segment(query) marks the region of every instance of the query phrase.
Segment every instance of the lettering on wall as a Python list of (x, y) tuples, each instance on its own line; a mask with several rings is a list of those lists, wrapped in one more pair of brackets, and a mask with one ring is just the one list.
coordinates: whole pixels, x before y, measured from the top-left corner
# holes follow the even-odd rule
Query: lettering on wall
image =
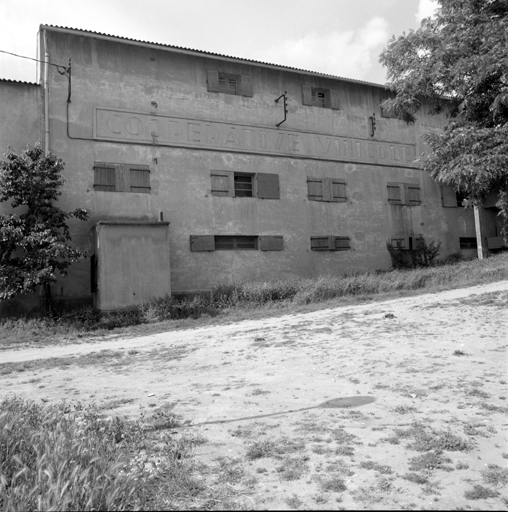
[(283, 130), (212, 121), (206, 121), (123, 111), (115, 109), (95, 108), (94, 115), (94, 139), (120, 142), (125, 141), (152, 143), (163, 146), (180, 146), (199, 149), (213, 149), (231, 152), (242, 152), (316, 158), (325, 160), (373, 163), (398, 166), (413, 167), (416, 155), (415, 144), (393, 143), (346, 137), (287, 130)]

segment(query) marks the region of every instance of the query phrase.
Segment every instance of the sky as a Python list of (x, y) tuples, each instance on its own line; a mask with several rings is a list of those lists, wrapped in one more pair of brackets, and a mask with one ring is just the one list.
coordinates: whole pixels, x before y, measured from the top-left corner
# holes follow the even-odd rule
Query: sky
[[(433, 14), (437, 4), (430, 0), (142, 0), (6, 0), (0, 0), (0, 50), (33, 58), (37, 58), (37, 33), (41, 24), (62, 26), (205, 51), (299, 68), (349, 78), (384, 84), (386, 80), (385, 70), (378, 61), (379, 55), (392, 37), (418, 28), (422, 19)], [(0, 79), (5, 79), (37, 82), (36, 63), (0, 52)]]

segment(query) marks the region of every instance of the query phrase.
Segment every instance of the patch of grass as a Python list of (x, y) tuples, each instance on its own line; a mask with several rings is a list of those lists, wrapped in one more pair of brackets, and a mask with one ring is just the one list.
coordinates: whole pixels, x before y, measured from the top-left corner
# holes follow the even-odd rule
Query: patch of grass
[(302, 441), (290, 439), (282, 436), (281, 438), (273, 440), (263, 439), (250, 444), (247, 449), (246, 456), (249, 460), (254, 460), (267, 457), (279, 457), (283, 455), (303, 450), (306, 446)]
[(291, 495), (293, 496), (287, 498), (285, 501), (286, 505), (292, 510), (297, 509), (303, 506), (304, 502), (295, 494)]
[(412, 406), (404, 405), (399, 405), (394, 408), (393, 411), (398, 414), (404, 414), (415, 413), (419, 410), (418, 409)]
[(486, 470), (481, 471), (482, 478), (485, 483), (497, 487), (506, 486), (508, 483), (508, 468), (501, 468), (499, 465), (489, 464)]
[(328, 476), (319, 478), (319, 487), (322, 492), (328, 492), (341, 493), (347, 490), (347, 487), (343, 479), (337, 476)]
[(499, 494), (498, 492), (488, 488), (482, 486), (477, 483), (471, 490), (465, 491), (464, 495), (466, 499), (471, 500), (476, 500), (492, 498), (496, 498)]
[(345, 456), (352, 457), (354, 456), (355, 448), (351, 446), (346, 445), (342, 445), (335, 449), (335, 454), (341, 456)]
[(282, 464), (275, 469), (280, 475), (281, 479), (287, 481), (299, 480), (304, 474), (308, 472), (309, 468), (307, 461), (309, 460), (309, 457), (303, 456), (298, 457), (287, 457), (282, 460)]
[(363, 461), (359, 464), (361, 468), (370, 470), (374, 470), (381, 474), (392, 474), (393, 470), (387, 465), (383, 465), (373, 461)]
[(448, 471), (453, 471), (453, 467), (446, 465), (452, 462), (450, 458), (444, 456), (441, 452), (437, 451), (430, 451), (418, 456), (409, 459), (409, 467), (410, 471), (414, 472), (425, 471), (431, 471), (437, 469)]
[(413, 483), (417, 484), (422, 485), (428, 482), (428, 477), (421, 473), (411, 472), (409, 472), (404, 475), (401, 477)]

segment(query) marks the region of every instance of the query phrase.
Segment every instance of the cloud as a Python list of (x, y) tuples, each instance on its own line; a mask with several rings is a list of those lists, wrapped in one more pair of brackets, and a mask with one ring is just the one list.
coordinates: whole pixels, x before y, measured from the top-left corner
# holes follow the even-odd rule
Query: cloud
[(417, 12), (415, 15), (417, 22), (421, 22), (425, 18), (429, 17), (433, 17), (435, 10), (439, 7), (435, 0), (420, 0), (419, 3)]
[(310, 32), (299, 38), (287, 39), (269, 49), (264, 55), (264, 60), (275, 63), (335, 75), (359, 79), (363, 78), (377, 59), (381, 46), (385, 45), (389, 38), (388, 29), (388, 23), (383, 17), (374, 17), (369, 20), (360, 29), (341, 32), (322, 33)]

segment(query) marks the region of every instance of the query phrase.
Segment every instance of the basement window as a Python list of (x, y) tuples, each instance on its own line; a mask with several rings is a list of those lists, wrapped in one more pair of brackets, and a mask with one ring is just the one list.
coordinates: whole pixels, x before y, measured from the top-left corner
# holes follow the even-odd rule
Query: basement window
[(475, 237), (460, 237), (459, 240), (460, 249), (477, 249), (477, 238)]
[(283, 236), (279, 235), (246, 236), (238, 235), (229, 236), (217, 235), (192, 235), (190, 238), (190, 248), (191, 252), (209, 252), (223, 250), (249, 250), (272, 251), (282, 251), (284, 248)]
[(350, 242), (350, 237), (342, 236), (316, 236), (310, 238), (311, 244), (311, 250), (316, 251), (338, 251), (349, 250), (351, 249)]

